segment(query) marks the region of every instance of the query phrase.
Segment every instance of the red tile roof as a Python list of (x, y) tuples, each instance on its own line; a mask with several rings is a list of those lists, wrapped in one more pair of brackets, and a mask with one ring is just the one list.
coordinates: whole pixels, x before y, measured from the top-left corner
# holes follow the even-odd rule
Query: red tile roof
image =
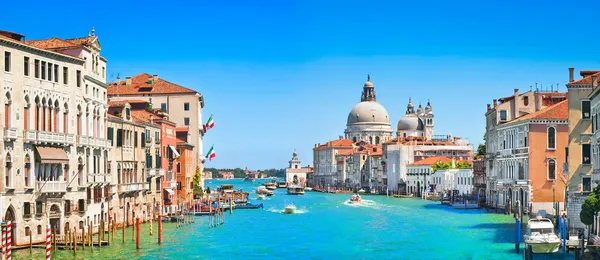
[(352, 146), (353, 144), (352, 140), (346, 139), (339, 139), (337, 140), (333, 140), (328, 142), (324, 144), (319, 145), (318, 147), (328, 147), (326, 146), (337, 147)]
[(580, 71), (580, 76), (581, 74), (584, 78), (567, 83), (570, 85), (588, 85), (592, 84), (592, 76), (594, 76), (598, 77), (598, 80), (600, 80), (600, 71)]
[(52, 50), (57, 49), (70, 48), (85, 45), (89, 45), (94, 42), (98, 38), (95, 36), (90, 36), (86, 37), (77, 38), (69, 39), (65, 39), (65, 40), (55, 37), (47, 39), (41, 40), (30, 40), (24, 41), (22, 42), (28, 45), (42, 49)]
[(119, 85), (115, 82), (109, 83), (107, 93), (109, 96), (124, 95), (157, 94), (186, 93), (197, 93), (197, 91), (192, 90), (159, 78), (151, 84), (148, 83), (149, 78), (152, 78), (152, 75), (145, 73), (141, 73), (131, 78), (131, 84), (126, 86), (126, 81), (121, 81)]
[(452, 159), (446, 156), (432, 156), (434, 157), (429, 157), (419, 161), (410, 164), (407, 166), (416, 166), (433, 165), (439, 162), (443, 162), (445, 163), (452, 162)]
[(110, 101), (110, 99), (107, 103), (109, 107), (121, 107), (126, 106), (124, 105), (128, 103), (128, 102), (124, 100)]
[(187, 126), (183, 127), (176, 127), (176, 132), (187, 132), (189, 131), (189, 127)]
[(563, 101), (533, 113), (522, 116), (511, 121), (509, 123), (533, 119), (538, 120), (568, 120), (568, 100), (563, 100)]

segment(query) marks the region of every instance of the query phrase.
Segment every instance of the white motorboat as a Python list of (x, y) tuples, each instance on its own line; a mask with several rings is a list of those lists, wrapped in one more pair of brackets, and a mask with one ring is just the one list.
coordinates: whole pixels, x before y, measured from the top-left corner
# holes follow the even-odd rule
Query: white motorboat
[(287, 188), (287, 194), (290, 195), (304, 195), (304, 188), (302, 186), (296, 185), (289, 185)]
[(365, 190), (363, 189), (361, 189), (357, 192), (360, 193), (365, 193)]
[(286, 214), (294, 214), (296, 211), (296, 206), (291, 203), (289, 205), (285, 207), (284, 212)]
[(524, 236), (524, 241), (526, 245), (531, 245), (532, 251), (534, 253), (552, 253), (557, 252), (560, 246), (561, 242), (560, 238), (554, 233), (554, 226), (550, 219), (539, 217), (532, 219), (528, 221), (526, 234)]
[(265, 186), (261, 186), (257, 187), (257, 188), (255, 192), (260, 195), (261, 194), (267, 194), (267, 190), (268, 191)]
[(266, 193), (267, 196), (273, 196), (274, 194), (274, 192), (270, 190), (267, 190)]
[(310, 187), (307, 187), (303, 190), (307, 191), (311, 191), (314, 189)]
[(277, 188), (277, 186), (275, 182), (269, 182), (265, 184), (266, 189), (271, 190), (276, 190)]
[(362, 202), (362, 198), (357, 194), (353, 194), (349, 200), (350, 205), (351, 204), (355, 204), (360, 203)]
[(260, 200), (265, 200), (266, 196), (263, 194), (259, 194), (257, 199)]

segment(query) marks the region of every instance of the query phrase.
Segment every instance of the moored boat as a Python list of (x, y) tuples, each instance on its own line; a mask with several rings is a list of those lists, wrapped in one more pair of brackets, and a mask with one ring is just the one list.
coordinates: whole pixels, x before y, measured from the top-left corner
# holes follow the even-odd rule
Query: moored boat
[(257, 187), (257, 188), (255, 192), (260, 195), (261, 194), (267, 194), (267, 190), (268, 191), (265, 186), (261, 186)]
[(314, 189), (311, 187), (307, 187), (306, 186), (305, 191), (311, 191)]
[(524, 236), (524, 241), (526, 245), (530, 245), (533, 253), (552, 253), (557, 252), (560, 246), (561, 242), (560, 238), (554, 233), (554, 226), (550, 219), (539, 217), (529, 220), (527, 226), (527, 232)]
[(277, 184), (277, 188), (286, 188), (288, 186), (286, 182), (278, 182)]
[(236, 209), (254, 209), (263, 208), (263, 203), (259, 203), (261, 204), (250, 204), (238, 205), (237, 204)]
[(266, 189), (269, 190), (275, 190), (277, 189), (276, 185), (277, 184), (273, 182), (269, 182), (265, 184)]
[(264, 200), (266, 198), (265, 195), (266, 194), (259, 194), (257, 198), (259, 200)]
[(304, 188), (302, 186), (296, 185), (291, 185), (287, 187), (287, 194), (290, 195), (304, 195)]
[(273, 196), (274, 194), (274, 192), (270, 190), (267, 190), (266, 193), (267, 196)]
[(296, 206), (292, 203), (289, 204), (289, 205), (285, 207), (284, 212), (286, 214), (294, 214), (296, 211)]

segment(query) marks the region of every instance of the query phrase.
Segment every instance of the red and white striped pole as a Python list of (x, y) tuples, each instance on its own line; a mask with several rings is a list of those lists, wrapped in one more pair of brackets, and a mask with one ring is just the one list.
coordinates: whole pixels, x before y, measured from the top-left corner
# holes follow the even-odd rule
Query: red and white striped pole
[(6, 231), (3, 225), (2, 229), (1, 240), (2, 254), (2, 258), (4, 259), (5, 254), (6, 256), (6, 250), (5, 246), (6, 242), (5, 240), (6, 236)]
[(8, 260), (12, 260), (12, 231), (11, 229), (12, 223), (10, 220), (7, 224), (7, 255), (6, 259)]
[(49, 260), (51, 259), (51, 227), (49, 224), (47, 227), (46, 248), (46, 259)]

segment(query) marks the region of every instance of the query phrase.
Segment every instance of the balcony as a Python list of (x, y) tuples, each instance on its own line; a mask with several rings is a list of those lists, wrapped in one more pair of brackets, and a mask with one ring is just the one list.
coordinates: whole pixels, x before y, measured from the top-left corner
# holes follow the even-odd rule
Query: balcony
[(4, 139), (7, 140), (16, 140), (17, 138), (17, 129), (15, 128), (5, 128), (4, 131)]
[(80, 135), (78, 136), (77, 137), (77, 142), (78, 146), (88, 145), (88, 138), (89, 137)]
[(148, 176), (149, 177), (160, 177), (164, 176), (164, 169), (160, 168), (147, 168)]
[(121, 193), (128, 192), (132, 192), (141, 191), (142, 189), (142, 183), (132, 183), (128, 184), (121, 184), (119, 185), (120, 191)]
[(503, 149), (498, 151), (498, 155), (502, 157), (508, 157), (523, 156), (527, 156), (529, 152), (529, 147), (520, 147), (522, 148)]
[(105, 175), (104, 176), (104, 182), (108, 184), (110, 184), (112, 180), (111, 181), (112, 177), (111, 174), (107, 174)]
[(66, 188), (67, 186), (66, 182), (62, 181), (38, 181), (36, 187), (39, 192), (44, 193), (62, 193), (66, 192)]
[(177, 187), (177, 183), (175, 182), (169, 182), (169, 187), (173, 189), (176, 189)]
[(37, 135), (35, 130), (25, 130), (23, 135), (24, 141), (25, 142), (36, 142), (37, 140)]
[(66, 137), (66, 143), (71, 144), (75, 144), (75, 135), (73, 134), (67, 134)]

